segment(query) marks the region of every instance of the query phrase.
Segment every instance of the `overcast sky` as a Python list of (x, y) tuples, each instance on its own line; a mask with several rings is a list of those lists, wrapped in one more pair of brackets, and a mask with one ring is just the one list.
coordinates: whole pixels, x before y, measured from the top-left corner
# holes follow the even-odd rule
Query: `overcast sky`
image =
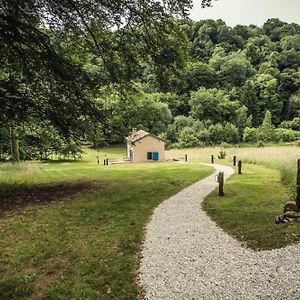
[(223, 19), (227, 25), (232, 26), (239, 24), (246, 25), (253, 24), (261, 26), (268, 18), (278, 18), (283, 21), (290, 22), (294, 22), (300, 24), (300, 0), (223, 0), (213, 1), (213, 7), (202, 9), (200, 0), (194, 0), (194, 7), (191, 12), (190, 17), (193, 20), (198, 21), (204, 19)]

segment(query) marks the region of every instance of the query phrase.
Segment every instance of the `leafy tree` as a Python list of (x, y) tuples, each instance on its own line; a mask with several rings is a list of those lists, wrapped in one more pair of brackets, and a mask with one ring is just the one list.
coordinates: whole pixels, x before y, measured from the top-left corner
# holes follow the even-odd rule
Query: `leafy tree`
[(274, 122), (276, 125), (280, 123), (280, 116), (283, 106), (283, 104), (279, 97), (277, 90), (278, 88), (278, 84), (276, 78), (268, 74), (260, 74), (255, 77), (255, 81), (254, 83), (258, 91), (258, 101), (256, 105), (258, 112), (257, 120), (261, 120), (261, 115), (264, 111), (269, 110), (272, 114)]
[[(158, 2), (153, 0), (141, 3), (134, 1), (98, 1), (90, 0), (82, 2), (59, 1), (13, 1), (3, 0), (0, 5), (0, 39), (2, 47), (0, 59), (1, 70), (0, 95), (2, 99), (1, 113), (11, 125), (13, 152), (13, 160), (17, 160), (17, 139), (14, 128), (20, 126), (25, 119), (33, 116), (40, 120), (47, 120), (67, 138), (81, 137), (85, 134), (82, 121), (99, 114), (93, 99), (93, 94), (100, 86), (111, 82), (121, 84), (129, 82), (140, 74), (141, 61), (146, 61), (155, 65), (154, 71), (159, 78), (167, 77), (169, 69), (176, 68), (183, 52), (180, 46), (183, 39), (181, 33), (173, 20), (173, 16), (185, 16), (191, 5), (190, 1), (183, 0)], [(21, 110), (15, 109), (19, 105)]]
[(288, 119), (292, 119), (293, 117), (300, 116), (300, 94), (299, 92), (294, 94), (289, 98), (288, 105)]
[(213, 70), (209, 65), (202, 62), (190, 62), (187, 66), (184, 76), (185, 77), (186, 87), (184, 91), (185, 93), (198, 90), (201, 87), (205, 87), (209, 88), (214, 86), (215, 84), (215, 74)]
[(180, 133), (178, 138), (178, 142), (177, 145), (181, 148), (190, 148), (195, 147), (199, 145), (199, 140), (198, 140), (196, 132), (191, 128), (189, 127), (184, 127)]
[(245, 128), (249, 125), (252, 126), (252, 124), (250, 125), (250, 120), (248, 120), (247, 113), (248, 110), (246, 106), (242, 106), (237, 110), (237, 114), (236, 125), (238, 129), (240, 137), (241, 139), (243, 135), (243, 133)]
[(244, 127), (248, 127), (251, 128), (253, 125), (253, 118), (251, 114), (247, 119), (245, 124), (246, 126)]
[(285, 23), (281, 21), (277, 18), (271, 18), (273, 19), (268, 19), (263, 25), (263, 27), (262, 27), (266, 35), (268, 35), (271, 39), (273, 41), (279, 41), (281, 37), (280, 36), (280, 29), (282, 28)]
[(210, 120), (214, 123), (217, 123), (226, 121), (230, 121), (235, 119), (235, 113), (238, 108), (240, 104), (236, 101), (230, 101), (228, 95), (224, 91), (216, 89), (211, 89), (201, 88), (197, 91), (192, 93), (190, 102), (191, 110), (191, 116), (201, 121), (206, 120)]
[(221, 123), (215, 124), (210, 126), (208, 130), (209, 131), (210, 139), (209, 139), (211, 144), (216, 145), (226, 142), (225, 143), (233, 144), (239, 142), (239, 134), (238, 130), (236, 126), (230, 123), (226, 122), (225, 124), (219, 124)]
[(288, 121), (283, 121), (280, 125), (281, 128), (285, 128), (290, 129), (297, 131), (300, 131), (300, 117), (296, 117), (292, 120)]
[(224, 79), (227, 83), (231, 83), (234, 86), (239, 86), (243, 85), (248, 78), (255, 73), (254, 72), (254, 71), (251, 64), (247, 59), (244, 54), (237, 52), (235, 53), (230, 55), (224, 58), (221, 59), (225, 61), (223, 62), (220, 67), (220, 74), (223, 81)]
[(247, 58), (252, 64), (253, 66), (257, 66), (258, 65), (264, 61), (266, 61), (267, 56), (270, 54), (271, 42), (270, 38), (264, 35), (259, 35), (261, 36), (256, 36), (249, 39), (246, 45), (244, 52)]
[(265, 115), (262, 123), (261, 128), (265, 130), (269, 130), (273, 128), (274, 128), (272, 121), (272, 115), (270, 111), (268, 109), (265, 113)]

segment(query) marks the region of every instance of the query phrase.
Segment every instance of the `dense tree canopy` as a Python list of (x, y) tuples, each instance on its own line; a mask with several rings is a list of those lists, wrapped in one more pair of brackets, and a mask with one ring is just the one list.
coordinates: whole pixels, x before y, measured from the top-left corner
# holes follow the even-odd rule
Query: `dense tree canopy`
[[(266, 112), (274, 125), (286, 130), (298, 130), (299, 125), (300, 45), (300, 25), (293, 23), (289, 24), (276, 19), (267, 20), (261, 28), (255, 25), (228, 27), (223, 20), (203, 20), (196, 22), (186, 19), (192, 1), (187, 0), (145, 1), (121, 0), (115, 1), (95, 0), (79, 1), (33, 0), (29, 1), (5, 0), (0, 3), (0, 39), (2, 47), (0, 57), (0, 160), (12, 156), (13, 159), (48, 158), (54, 156), (76, 156), (82, 143), (98, 146), (123, 142), (132, 127), (139, 127), (157, 134), (180, 146), (191, 146), (221, 142), (237, 142), (242, 140), (245, 131), (248, 139), (252, 141), (261, 137), (257, 133), (254, 139), (251, 127), (261, 128)], [(210, 6), (213, 1), (202, 1), (203, 6)]]

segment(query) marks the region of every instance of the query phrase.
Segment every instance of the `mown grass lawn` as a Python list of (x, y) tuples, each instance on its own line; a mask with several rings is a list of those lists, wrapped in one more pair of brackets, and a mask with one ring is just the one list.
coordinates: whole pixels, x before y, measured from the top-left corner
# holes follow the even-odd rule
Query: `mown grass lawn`
[(227, 232), (242, 242), (247, 246), (255, 250), (279, 248), (300, 240), (300, 223), (294, 223), (276, 225), (274, 219), (278, 215), (282, 213), (284, 204), (288, 200), (287, 187), (280, 182), (279, 170), (263, 167), (265, 166), (244, 164), (243, 171), (243, 175), (234, 175), (225, 184), (225, 197), (219, 197), (216, 190), (203, 201), (203, 207), (211, 218)]
[[(56, 200), (50, 192), (58, 189), (51, 189), (59, 182), (63, 182), (63, 189), (76, 185), (86, 187), (69, 194), (59, 194), (57, 201), (41, 204), (33, 204), (29, 201), (25, 207), (20, 206), (15, 212), (9, 211), (0, 220), (0, 299), (36, 298), (57, 299), (136, 299), (139, 290), (135, 284), (138, 256), (143, 235), (143, 229), (154, 209), (160, 202), (196, 181), (209, 175), (212, 169), (195, 164), (162, 163), (156, 164), (122, 165), (113, 165), (106, 167), (95, 163), (95, 151), (86, 161), (75, 163), (53, 163), (43, 165), (34, 177), (32, 183), (26, 182), (26, 186), (21, 185), (16, 188), (34, 192), (37, 186), (46, 186), (50, 193), (41, 195)], [(9, 180), (5, 185), (7, 191)]]

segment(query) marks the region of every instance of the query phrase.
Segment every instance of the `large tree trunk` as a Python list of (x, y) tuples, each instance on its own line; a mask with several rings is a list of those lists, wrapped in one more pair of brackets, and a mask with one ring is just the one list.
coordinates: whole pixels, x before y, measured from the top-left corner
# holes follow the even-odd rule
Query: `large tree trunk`
[(10, 123), (10, 132), (11, 150), (11, 159), (12, 163), (15, 163), (19, 161), (19, 150), (17, 137), (16, 132), (16, 128), (15, 124), (13, 120), (11, 120)]

